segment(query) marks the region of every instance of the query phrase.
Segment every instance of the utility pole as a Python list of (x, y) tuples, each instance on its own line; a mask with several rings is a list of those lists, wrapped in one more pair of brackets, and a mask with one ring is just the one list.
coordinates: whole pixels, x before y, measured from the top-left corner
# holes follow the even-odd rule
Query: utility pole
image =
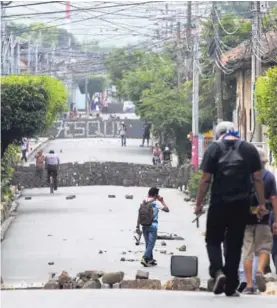
[(21, 43), (19, 39), (17, 39), (17, 56), (16, 60), (17, 64), (15, 65), (17, 66), (16, 73), (19, 74), (21, 73), (20, 66), (20, 58), (21, 50), (21, 46), (20, 42)]
[(28, 36), (28, 57), (27, 55), (28, 59), (28, 72), (30, 75), (32, 71), (31, 68), (31, 44), (30, 33)]
[(252, 45), (251, 68), (251, 126), (250, 130), (251, 134), (251, 141), (258, 142), (262, 142), (262, 127), (258, 121), (257, 116), (254, 91), (255, 93), (255, 86), (257, 78), (261, 73), (261, 62), (259, 58), (259, 53), (258, 42), (260, 42), (261, 22), (261, 17), (260, 10), (261, 8), (260, 1), (253, 1), (252, 4), (253, 17), (252, 28)]
[(181, 78), (182, 80), (181, 71), (182, 64), (181, 61), (181, 24), (179, 20), (177, 23), (177, 71), (178, 77), (177, 75), (178, 88), (180, 88), (181, 84)]
[(86, 113), (89, 114), (90, 112), (90, 108), (88, 100), (88, 77), (86, 74), (85, 81), (85, 101)]
[(219, 61), (220, 56), (218, 51), (220, 50), (219, 47), (219, 43), (220, 39), (219, 34), (219, 30), (218, 19), (216, 15), (217, 9), (217, 2), (213, 1), (212, 8), (212, 18), (215, 30), (215, 42), (216, 48), (214, 56), (215, 56), (215, 73), (216, 99), (217, 119), (217, 123), (219, 123), (223, 121), (223, 102), (222, 77), (222, 72), (216, 62)]
[(38, 75), (38, 44), (36, 41), (35, 52), (35, 74)]
[(168, 3), (166, 3), (165, 6), (166, 23), (165, 26), (165, 37), (167, 40), (168, 36), (168, 31), (169, 33), (168, 28), (169, 28), (168, 24), (169, 26), (168, 21)]
[[(199, 162), (198, 152), (199, 148), (198, 136), (199, 134), (199, 48), (200, 34), (199, 21), (199, 17), (197, 17), (195, 23), (196, 23), (195, 28), (194, 40), (193, 51), (193, 81), (192, 104), (192, 132), (193, 136), (192, 145), (192, 163), (196, 172), (198, 170)], [(198, 2), (195, 2), (195, 8), (196, 16), (198, 16)]]
[(191, 33), (192, 27), (192, 3), (193, 2), (189, 1), (187, 3), (187, 16), (186, 35), (186, 39), (187, 45), (186, 43), (185, 62), (185, 75), (186, 81), (191, 80), (192, 78), (192, 53), (193, 45)]

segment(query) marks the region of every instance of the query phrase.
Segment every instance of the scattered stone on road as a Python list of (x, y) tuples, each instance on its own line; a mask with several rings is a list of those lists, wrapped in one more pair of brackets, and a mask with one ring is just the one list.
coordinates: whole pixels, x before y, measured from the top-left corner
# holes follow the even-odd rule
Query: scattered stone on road
[(84, 289), (101, 289), (102, 286), (99, 280), (98, 279), (96, 280), (90, 280), (84, 283), (83, 287), (81, 288)]
[(186, 245), (182, 245), (182, 246), (178, 248), (179, 251), (184, 252), (186, 251)]
[(89, 280), (96, 280), (100, 278), (104, 275), (104, 272), (95, 270), (86, 270), (88, 271), (81, 272), (76, 275), (76, 277), (77, 277), (85, 281), (85, 282)]
[(161, 244), (161, 246), (167, 246), (166, 242), (164, 241), (162, 241)]
[(266, 291), (263, 293), (261, 294), (270, 295), (277, 295), (277, 282), (271, 282), (273, 281), (266, 283)]
[(76, 198), (76, 196), (74, 195), (68, 195), (70, 196), (66, 196), (66, 200), (71, 200)]
[(133, 195), (126, 195), (125, 198), (128, 199), (133, 199)]
[(140, 270), (138, 270), (136, 274), (136, 279), (149, 279), (149, 272), (144, 271)]
[(184, 201), (187, 202), (191, 201), (191, 198), (190, 197), (186, 197), (185, 196)]
[(188, 278), (175, 278), (171, 280), (166, 283), (165, 288), (167, 290), (172, 290), (191, 291), (198, 291), (200, 287), (200, 279), (197, 277), (192, 277)]
[(72, 287), (72, 279), (66, 271), (65, 272), (64, 270), (58, 278), (59, 287), (62, 289), (71, 289)]
[(123, 280), (124, 276), (124, 272), (120, 271), (120, 272), (109, 273), (105, 273), (102, 278), (102, 283), (110, 286), (111, 289), (115, 283), (119, 283)]
[(43, 288), (49, 290), (57, 289), (61, 288), (59, 286), (59, 282), (56, 280), (52, 279), (50, 280), (45, 284)]
[(162, 254), (166, 254), (168, 252), (165, 250), (160, 250), (161, 255)]
[(159, 280), (141, 279), (137, 280), (123, 280), (120, 284), (120, 288), (123, 289), (140, 289), (157, 290), (161, 290), (162, 286), (161, 285), (161, 281)]
[(271, 282), (277, 282), (277, 274), (271, 273), (266, 273), (268, 274), (264, 275), (266, 283)]
[(116, 198), (116, 196), (114, 195), (108, 195), (108, 198)]

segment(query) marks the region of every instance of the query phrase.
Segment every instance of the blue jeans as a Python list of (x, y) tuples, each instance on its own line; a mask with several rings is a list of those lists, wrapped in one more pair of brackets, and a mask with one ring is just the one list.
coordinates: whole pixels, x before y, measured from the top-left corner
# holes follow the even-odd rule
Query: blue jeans
[(153, 251), (157, 237), (157, 228), (156, 228), (152, 226), (148, 227), (144, 227), (142, 228), (143, 234), (145, 241), (146, 249), (143, 257), (147, 262), (153, 260)]

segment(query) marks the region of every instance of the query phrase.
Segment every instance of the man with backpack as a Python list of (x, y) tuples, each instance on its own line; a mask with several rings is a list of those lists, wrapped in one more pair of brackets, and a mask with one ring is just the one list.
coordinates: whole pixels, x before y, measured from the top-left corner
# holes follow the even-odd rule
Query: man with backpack
[(254, 294), (256, 290), (253, 285), (252, 273), (253, 271), (253, 257), (257, 255), (258, 259), (257, 269), (255, 275), (255, 279), (257, 287), (260, 292), (266, 292), (266, 283), (264, 277), (265, 267), (269, 264), (273, 241), (272, 231), (277, 234), (277, 219), (274, 220), (272, 224), (272, 230), (269, 222), (270, 211), (272, 210), (277, 218), (277, 196), (276, 181), (274, 175), (269, 171), (264, 168), (267, 161), (265, 153), (261, 148), (257, 148), (262, 164), (262, 178), (264, 186), (266, 212), (261, 216), (257, 211), (258, 201), (255, 192), (252, 193), (252, 197), (253, 201), (251, 205), (244, 236), (243, 253), (244, 269), (247, 285), (244, 291), (245, 294)]
[[(240, 140), (239, 135), (232, 122), (220, 122), (216, 128), (216, 135), (217, 141), (212, 143), (208, 148), (203, 157), (201, 168), (203, 172), (198, 189), (198, 194), (196, 202), (195, 214), (198, 215), (203, 212), (203, 201), (212, 180), (210, 203), (207, 218), (206, 238), (207, 250), (210, 262), (209, 272), (214, 281), (214, 286), (213, 290), (214, 294), (220, 294), (225, 292), (226, 296), (240, 296), (236, 290), (239, 284), (239, 279), (238, 274), (244, 235), (250, 208), (249, 203), (251, 187), (251, 177), (253, 178), (256, 191), (259, 202), (257, 209), (258, 213), (262, 216), (265, 210), (264, 192), (262, 178), (262, 167), (257, 149), (250, 143)], [(224, 240), (226, 245), (225, 260), (225, 265), (223, 265), (222, 252), (221, 246)]]
[(140, 207), (137, 221), (136, 232), (140, 234), (140, 224), (142, 227), (142, 231), (145, 241), (146, 248), (144, 255), (141, 260), (141, 264), (146, 267), (151, 266), (157, 265), (156, 261), (153, 257), (153, 251), (157, 237), (158, 225), (158, 218), (159, 210), (169, 213), (169, 209), (165, 203), (163, 197), (159, 196), (159, 189), (155, 187), (151, 187), (148, 193), (148, 197), (144, 199)]

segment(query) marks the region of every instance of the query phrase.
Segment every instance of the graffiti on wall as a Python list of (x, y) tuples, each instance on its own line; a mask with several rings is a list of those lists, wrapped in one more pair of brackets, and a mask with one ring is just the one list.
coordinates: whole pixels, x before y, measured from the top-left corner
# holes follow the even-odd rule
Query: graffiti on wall
[[(119, 137), (121, 120), (80, 120), (72, 121), (60, 120), (55, 122), (54, 126), (48, 131), (48, 136), (49, 134), (57, 138), (111, 138), (115, 138)], [(127, 137), (132, 138), (139, 138), (142, 136), (143, 128), (143, 124), (141, 120), (133, 119), (128, 120), (123, 120), (127, 127)]]

